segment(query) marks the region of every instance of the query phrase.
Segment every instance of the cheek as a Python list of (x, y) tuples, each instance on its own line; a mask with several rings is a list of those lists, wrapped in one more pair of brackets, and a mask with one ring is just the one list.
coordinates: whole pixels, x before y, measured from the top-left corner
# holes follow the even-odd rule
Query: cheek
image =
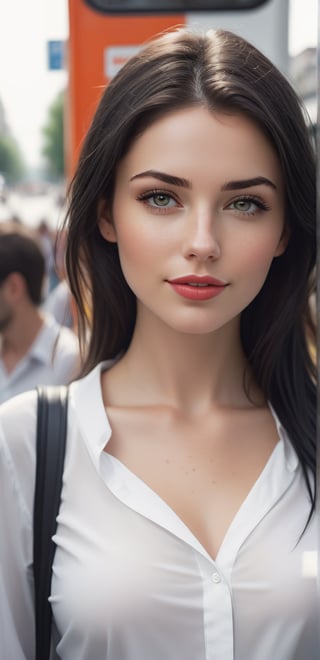
[(233, 262), (238, 264), (247, 272), (259, 276), (267, 273), (276, 254), (280, 239), (280, 233), (276, 232), (276, 233), (269, 235), (264, 234), (256, 238), (252, 237), (246, 240), (233, 241)]
[(132, 227), (123, 227), (118, 229), (117, 234), (117, 238), (120, 261), (124, 275), (129, 280), (133, 277), (137, 277), (141, 272), (141, 276), (145, 278), (146, 272), (151, 272), (156, 266), (157, 260), (163, 253), (163, 248), (155, 235), (151, 237), (148, 231), (139, 229), (136, 233)]

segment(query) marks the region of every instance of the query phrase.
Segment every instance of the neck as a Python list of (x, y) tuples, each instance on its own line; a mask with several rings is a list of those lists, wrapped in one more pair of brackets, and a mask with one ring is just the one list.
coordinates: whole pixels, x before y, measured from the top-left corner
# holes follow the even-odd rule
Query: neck
[(156, 402), (176, 407), (195, 414), (201, 414), (213, 405), (222, 406), (248, 406), (249, 402), (244, 389), (244, 380), (248, 365), (240, 342), (239, 319), (234, 320), (222, 329), (209, 334), (184, 334), (176, 331), (156, 320), (147, 324), (140, 323), (138, 318), (131, 344), (121, 363), (129, 383), (131, 374), (137, 385), (135, 395), (137, 404), (140, 395), (144, 402)]

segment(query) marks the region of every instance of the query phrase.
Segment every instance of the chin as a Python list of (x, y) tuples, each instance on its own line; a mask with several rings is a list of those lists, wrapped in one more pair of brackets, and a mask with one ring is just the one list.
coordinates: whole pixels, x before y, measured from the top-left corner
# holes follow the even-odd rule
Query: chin
[(208, 335), (213, 333), (221, 329), (224, 325), (224, 324), (220, 326), (219, 324), (205, 323), (197, 321), (192, 323), (188, 322), (168, 323), (169, 327), (170, 327), (175, 331), (182, 334), (198, 336)]

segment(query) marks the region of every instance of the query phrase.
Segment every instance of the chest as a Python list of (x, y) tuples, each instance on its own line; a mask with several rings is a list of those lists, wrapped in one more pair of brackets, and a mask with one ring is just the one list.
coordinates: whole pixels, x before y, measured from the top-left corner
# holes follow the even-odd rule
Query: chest
[(198, 539), (212, 557), (216, 556), (231, 522), (265, 466), (278, 440), (273, 422), (266, 413), (261, 431), (261, 416), (249, 417), (238, 413), (230, 417), (214, 415), (192, 421), (169, 414), (165, 411), (149, 411), (107, 410), (112, 428), (112, 436), (105, 450), (117, 458), (166, 502)]
[[(52, 587), (54, 617), (59, 631), (62, 647), (74, 638), (81, 658), (106, 657), (120, 657), (129, 660), (176, 658), (183, 656), (185, 660), (240, 660), (251, 656), (267, 660), (274, 655), (281, 660), (318, 657), (309, 651), (308, 640), (314, 642), (316, 627), (314, 619), (316, 596), (315, 580), (304, 577), (301, 568), (304, 554), (315, 547), (315, 527), (311, 525), (298, 546), (297, 539), (305, 522), (307, 509), (302, 506), (301, 490), (296, 480), (290, 486), (277, 477), (277, 492), (271, 494), (269, 485), (263, 480), (237, 516), (237, 524), (216, 564), (204, 554), (175, 518), (170, 508), (163, 507), (156, 494), (108, 453), (103, 454), (99, 472), (93, 467), (86, 448), (81, 451), (81, 438), (77, 437), (68, 454), (66, 468), (68, 478), (65, 483), (56, 541), (57, 545)], [(256, 516), (256, 500), (265, 502), (265, 510)], [(218, 572), (222, 578), (219, 584), (212, 579)], [(292, 625), (292, 621), (300, 621), (299, 629)], [(283, 645), (279, 653), (279, 636)]]

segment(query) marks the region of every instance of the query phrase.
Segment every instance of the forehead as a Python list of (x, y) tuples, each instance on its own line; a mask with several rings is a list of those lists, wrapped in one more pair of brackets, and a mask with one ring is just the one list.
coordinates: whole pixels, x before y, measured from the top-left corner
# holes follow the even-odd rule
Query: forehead
[(122, 162), (121, 170), (150, 169), (156, 168), (181, 175), (186, 170), (203, 172), (205, 168), (214, 175), (229, 176), (249, 175), (251, 170), (256, 176), (258, 170), (260, 175), (277, 177), (279, 183), (282, 178), (280, 163), (272, 143), (254, 121), (240, 114), (214, 113), (203, 107), (191, 107), (171, 112), (156, 120), (141, 134), (136, 138)]

